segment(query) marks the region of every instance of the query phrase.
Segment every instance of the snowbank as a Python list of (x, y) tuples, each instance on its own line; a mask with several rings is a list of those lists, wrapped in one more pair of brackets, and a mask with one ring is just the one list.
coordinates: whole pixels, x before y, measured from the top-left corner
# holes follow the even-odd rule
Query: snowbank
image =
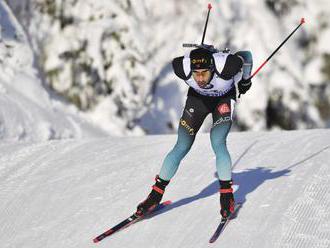
[(0, 32), (0, 139), (9, 139), (31, 141), (41, 141), (54, 139), (92, 137), (106, 135), (105, 132), (101, 131), (88, 122), (78, 111), (74, 106), (67, 104), (57, 96), (51, 95), (47, 89), (43, 84), (34, 66), (34, 56), (26, 36), (22, 28), (17, 21), (6, 4), (2, 0), (0, 3), (0, 23), (1, 27)]

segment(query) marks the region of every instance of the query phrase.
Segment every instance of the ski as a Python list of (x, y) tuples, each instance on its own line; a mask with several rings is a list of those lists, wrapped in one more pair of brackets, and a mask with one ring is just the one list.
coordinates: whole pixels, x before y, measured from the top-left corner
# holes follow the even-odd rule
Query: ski
[(96, 243), (113, 234), (137, 222), (144, 218), (145, 218), (162, 209), (166, 206), (171, 204), (173, 202), (169, 201), (165, 201), (165, 202), (160, 203), (156, 208), (149, 213), (145, 215), (140, 216), (135, 213), (133, 214), (129, 217), (118, 224), (109, 229), (95, 238), (93, 240), (94, 243)]
[(227, 225), (230, 221), (231, 219), (235, 218), (238, 212), (238, 211), (242, 205), (242, 203), (237, 203), (235, 207), (234, 211), (229, 217), (225, 218), (222, 217), (220, 222), (216, 230), (212, 236), (209, 241), (209, 243), (213, 243), (217, 240), (220, 235), (224, 230)]

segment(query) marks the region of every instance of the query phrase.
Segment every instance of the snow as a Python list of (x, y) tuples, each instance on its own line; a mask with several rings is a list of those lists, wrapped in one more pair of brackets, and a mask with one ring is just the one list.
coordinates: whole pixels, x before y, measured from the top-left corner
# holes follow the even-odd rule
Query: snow
[[(118, 100), (121, 95), (135, 90), (127, 77), (116, 93), (101, 100), (91, 113), (84, 114), (55, 94), (45, 85), (34, 66), (35, 56), (30, 44), (20, 25), (5, 3), (0, 1), (0, 220), (0, 241), (3, 248), (34, 248), (145, 247), (231, 247), (308, 248), (313, 247), (330, 248), (330, 173), (329, 164), (330, 154), (330, 129), (318, 129), (305, 131), (231, 132), (228, 138), (228, 145), (233, 161), (233, 177), (238, 189), (235, 193), (236, 201), (244, 203), (237, 218), (232, 221), (216, 244), (209, 245), (208, 241), (219, 221), (219, 198), (214, 155), (211, 147), (208, 133), (199, 133), (194, 145), (167, 189), (164, 199), (171, 199), (174, 203), (152, 218), (142, 221), (96, 245), (92, 241), (94, 237), (130, 215), (149, 192), (155, 175), (159, 172), (163, 158), (176, 142), (176, 135), (158, 135), (139, 137), (110, 137), (109, 133), (119, 136), (129, 134), (142, 135), (141, 129), (129, 127), (127, 121), (142, 116), (140, 125), (156, 133), (169, 131), (171, 124), (176, 122), (181, 110), (176, 107), (183, 104), (186, 87), (175, 81), (168, 62), (169, 48), (157, 51), (164, 65), (160, 69), (162, 77), (154, 79), (154, 96), (147, 95), (149, 84), (137, 89), (141, 94)], [(299, 66), (289, 67), (290, 57), (284, 57), (287, 69), (262, 74), (258, 80), (273, 78), (273, 84), (254, 84), (254, 91), (242, 98), (245, 107), (237, 111), (251, 128), (258, 131), (265, 126), (263, 112), (271, 88), (280, 88), (284, 81), (292, 86), (299, 81), (287, 75), (296, 75)], [(142, 20), (152, 6), (156, 13), (163, 13), (173, 18), (173, 11), (184, 12), (185, 2), (166, 2), (168, 8), (149, 2), (139, 6), (139, 1), (132, 3), (136, 8), (135, 14)], [(148, 32), (144, 38), (141, 34), (129, 53), (116, 54), (118, 60), (124, 61), (131, 53), (144, 60), (144, 55), (138, 52), (144, 45), (143, 39), (151, 39), (152, 35)], [(137, 111), (141, 95), (149, 111), (134, 114), (128, 111), (120, 119), (116, 114), (122, 111), (120, 104), (127, 106), (135, 102), (130, 110)], [(56, 42), (77, 48), (81, 45), (74, 41), (66, 42), (66, 36), (58, 36), (48, 45), (60, 53), (64, 47), (55, 46)], [(223, 20), (231, 19), (231, 9), (237, 9), (238, 0), (233, 2), (214, 14)], [(90, 17), (89, 9), (81, 1), (73, 11), (86, 20)], [(102, 2), (88, 1), (100, 16), (107, 13)], [(155, 48), (173, 31), (168, 27), (163, 34), (155, 37)], [(188, 42), (194, 40), (194, 28), (188, 25), (184, 32)], [(315, 121), (320, 114), (311, 106), (306, 104), (304, 111), (309, 113)], [(50, 56), (47, 61), (49, 67), (63, 66), (58, 58)], [(319, 67), (320, 61), (314, 58), (307, 67), (310, 74)], [(86, 33), (92, 30), (95, 40), (99, 39), (99, 30), (86, 24)], [(63, 91), (71, 86), (70, 82), (65, 82), (68, 73), (61, 75)], [(30, 28), (45, 32), (57, 29), (56, 25), (48, 30), (42, 23), (40, 30), (32, 24)], [(260, 16), (255, 16), (247, 26), (261, 22)], [(290, 108), (301, 111), (296, 102), (289, 102)], [(252, 12), (241, 10), (239, 17), (243, 18)], [(183, 25), (189, 18), (184, 15), (177, 25)], [(126, 74), (114, 66), (115, 76)], [(246, 2), (252, 10), (257, 2), (251, 0)], [(277, 21), (269, 15), (265, 18), (273, 24)], [(118, 13), (122, 11), (119, 3), (113, 6)], [(142, 66), (136, 65), (144, 73), (151, 72)], [(177, 31), (173, 36), (177, 40), (182, 39)], [(167, 24), (166, 20), (160, 19), (157, 25)], [(153, 68), (148, 80), (157, 74)], [(192, 5), (193, 10), (199, 13), (198, 5)], [(200, 19), (195, 19), (194, 25), (200, 25)], [(127, 72), (136, 74), (128, 65)], [(99, 45), (94, 45), (89, 49), (98, 49)], [(259, 95), (259, 103), (252, 100)], [(251, 39), (252, 35), (247, 33), (247, 41)], [(94, 126), (91, 121), (98, 124), (102, 129)], [(124, 21), (127, 15), (118, 16)], [(100, 57), (95, 56), (96, 62), (100, 62)], [(149, 62), (153, 63), (156, 58), (151, 58)], [(254, 49), (259, 49), (256, 41)], [(208, 131), (207, 124), (202, 129)]]
[(327, 31), (323, 32), (320, 38), (320, 43), (319, 48), (321, 51), (325, 51), (326, 53), (330, 53), (329, 45), (328, 45), (330, 38), (330, 30), (325, 30)]
[[(104, 138), (77, 140), (57, 140), (34, 143), (30, 142), (0, 142), (0, 178), (1, 182), (0, 199), (0, 215), (2, 224), (0, 228), (0, 239), (4, 248), (15, 247), (35, 248), (72, 247), (209, 247), (208, 240), (215, 229), (219, 220), (219, 196), (217, 191), (218, 185), (215, 175), (215, 158), (210, 145), (208, 134), (199, 134), (191, 151), (183, 161), (178, 172), (167, 189), (164, 198), (172, 200), (173, 204), (154, 217), (136, 224), (95, 245), (92, 241), (94, 237), (131, 214), (138, 203), (146, 197), (153, 182), (153, 177), (159, 171), (162, 160), (177, 138), (173, 135), (120, 138)], [(330, 206), (330, 170), (328, 164), (330, 153), (329, 139), (330, 130), (320, 130), (280, 132), (259, 132), (229, 133), (228, 144), (233, 162), (233, 180), (239, 187), (235, 194), (236, 201), (244, 203), (237, 219), (233, 220), (215, 245), (226, 247), (292, 247), (299, 248), (319, 247), (326, 248), (330, 246), (329, 210)]]
[(0, 139), (8, 140), (27, 141), (43, 141), (55, 139), (84, 138), (82, 137), (100, 137), (109, 135), (91, 123), (86, 116), (78, 111), (76, 107), (67, 103), (62, 99), (50, 91), (42, 82), (38, 73), (34, 66), (34, 54), (24, 33), (21, 27), (7, 6), (2, 2), (0, 2), (0, 24), (1, 22), (0, 39)]

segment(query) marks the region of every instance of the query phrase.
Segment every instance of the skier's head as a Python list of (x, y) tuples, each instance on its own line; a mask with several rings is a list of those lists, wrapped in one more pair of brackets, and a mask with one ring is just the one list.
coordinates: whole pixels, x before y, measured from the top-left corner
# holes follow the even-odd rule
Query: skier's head
[(211, 52), (207, 50), (202, 48), (197, 48), (199, 49), (195, 49), (190, 52), (190, 59), (191, 65), (192, 75), (194, 79), (202, 89), (203, 88), (211, 81), (212, 75), (214, 71), (214, 60)]
[(203, 48), (198, 48), (191, 51), (190, 54), (191, 70), (200, 69), (207, 69), (212, 70), (214, 67), (214, 60), (212, 54), (213, 53), (208, 50)]

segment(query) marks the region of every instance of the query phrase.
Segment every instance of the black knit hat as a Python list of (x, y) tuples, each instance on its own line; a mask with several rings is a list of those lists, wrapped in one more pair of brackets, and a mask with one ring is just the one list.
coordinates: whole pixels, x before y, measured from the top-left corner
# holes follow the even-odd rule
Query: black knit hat
[(191, 70), (200, 69), (213, 69), (214, 67), (214, 60), (211, 52), (205, 49), (201, 48), (196, 48), (198, 49), (195, 49), (190, 52)]

